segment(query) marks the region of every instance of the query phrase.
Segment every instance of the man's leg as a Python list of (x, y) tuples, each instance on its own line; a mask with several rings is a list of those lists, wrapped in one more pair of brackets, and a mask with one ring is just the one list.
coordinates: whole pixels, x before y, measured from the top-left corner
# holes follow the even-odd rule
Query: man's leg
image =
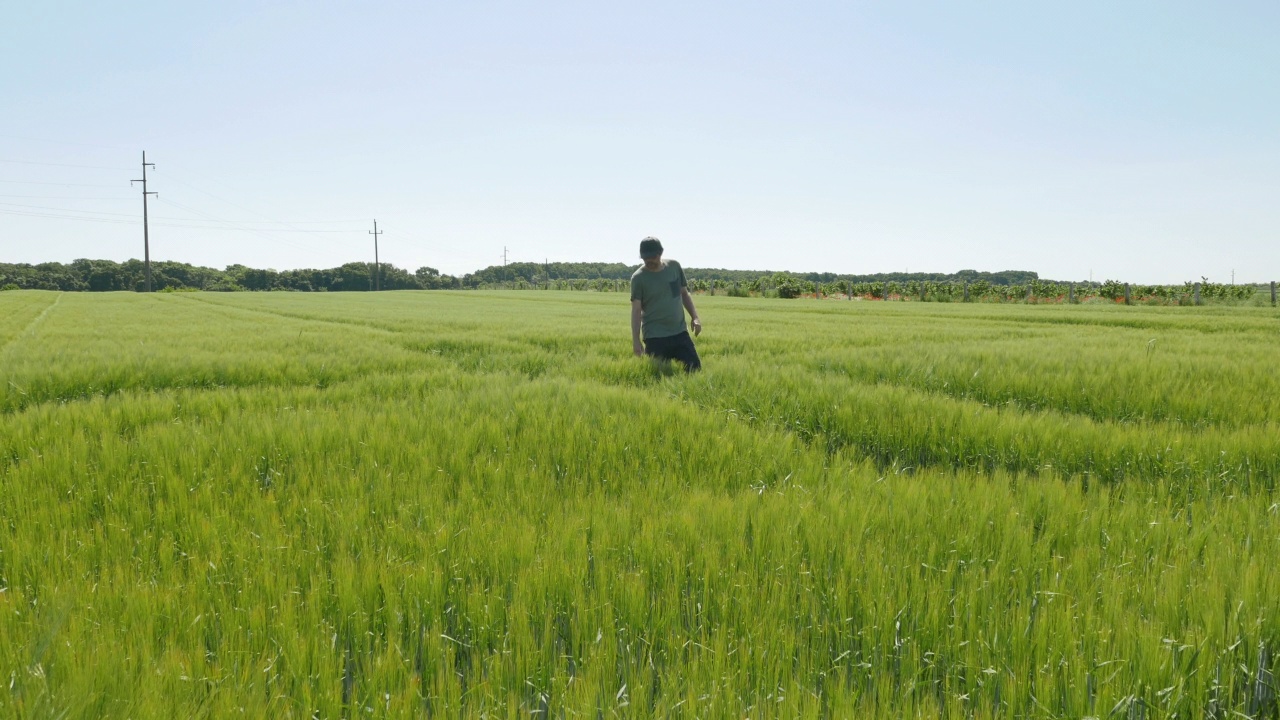
[(696, 349), (688, 332), (684, 332), (678, 335), (660, 338), (652, 338), (645, 341), (645, 349), (646, 355), (661, 359), (678, 361), (684, 365), (686, 372), (694, 372), (700, 370), (701, 364)]
[(698, 372), (701, 368), (700, 359), (691, 337), (687, 331), (673, 338), (673, 357), (685, 365), (686, 372)]
[(643, 341), (646, 356), (661, 359), (670, 359), (668, 353), (668, 338), (647, 338)]
[(678, 356), (676, 341), (679, 336), (669, 336), (671, 337), (649, 338), (644, 341), (646, 355), (655, 359), (670, 361), (677, 360)]

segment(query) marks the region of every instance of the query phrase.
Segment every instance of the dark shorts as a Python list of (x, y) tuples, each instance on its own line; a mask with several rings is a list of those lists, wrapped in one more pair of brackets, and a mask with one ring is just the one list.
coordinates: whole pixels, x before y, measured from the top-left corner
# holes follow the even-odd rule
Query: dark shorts
[(649, 338), (644, 341), (646, 355), (663, 359), (679, 361), (684, 365), (687, 372), (694, 372), (700, 370), (701, 366), (700, 360), (693, 342), (687, 331), (677, 335), (658, 338)]

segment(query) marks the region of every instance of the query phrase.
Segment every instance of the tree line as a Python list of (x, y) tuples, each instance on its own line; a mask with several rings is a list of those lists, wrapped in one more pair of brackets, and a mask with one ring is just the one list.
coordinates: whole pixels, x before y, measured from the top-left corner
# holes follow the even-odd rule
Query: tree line
[[(424, 265), (413, 272), (385, 263), (376, 270), (372, 263), (352, 262), (334, 268), (285, 270), (261, 269), (238, 264), (219, 269), (170, 261), (152, 262), (152, 285), (157, 290), (248, 291), (369, 291), (378, 286), (386, 290), (419, 289), (465, 289), (515, 285), (571, 287), (595, 281), (628, 280), (639, 264), (550, 262), (546, 263), (515, 263), (489, 267), (457, 278)], [(108, 291), (142, 291), (145, 287), (145, 264), (139, 259), (124, 261), (78, 259), (70, 263), (0, 264), (0, 288), (103, 292)], [(811, 284), (828, 284), (842, 282), (986, 282), (993, 285), (1019, 285), (1038, 279), (1037, 273), (1025, 271), (981, 272), (966, 269), (954, 274), (924, 273), (894, 273), (870, 275), (853, 275), (688, 268), (685, 273), (701, 281), (744, 284), (784, 277)]]
[[(347, 263), (336, 268), (287, 270), (259, 269), (236, 264), (222, 270), (177, 262), (152, 262), (152, 283), (154, 289), (162, 291), (194, 290), (215, 291), (367, 291), (375, 289), (375, 269), (372, 263)], [(145, 289), (145, 266), (141, 260), (133, 259), (120, 263), (108, 260), (79, 259), (67, 264), (54, 262), (35, 264), (0, 264), (0, 289), (32, 289), (103, 292), (108, 291), (141, 291)], [(390, 264), (382, 264), (376, 278), (381, 288), (386, 290), (463, 288), (461, 280), (430, 267), (422, 267), (412, 273)]]
[[(344, 291), (450, 289), (552, 289), (626, 292), (628, 279), (638, 266), (621, 263), (516, 263), (490, 267), (457, 278), (424, 265), (411, 273), (392, 264), (348, 263), (331, 269), (264, 270), (235, 263), (222, 270), (177, 262), (152, 262), (152, 285), (158, 291)], [(1041, 280), (1036, 272), (1011, 270), (998, 272), (963, 270), (956, 273), (886, 273), (866, 275), (685, 268), (692, 291), (716, 294), (755, 295), (785, 298), (840, 295), (870, 299), (914, 299), (935, 301), (1065, 299), (1090, 296), (1119, 301), (1127, 297), (1125, 284), (1114, 280), (1094, 283)], [(68, 291), (142, 291), (145, 287), (145, 265), (135, 258), (121, 263), (108, 260), (79, 259), (70, 263), (0, 264), (0, 290), (33, 289)], [(1247, 300), (1263, 288), (1249, 285), (1228, 285), (1203, 281), (1181, 285), (1135, 285), (1126, 289), (1131, 301), (1185, 303), (1201, 300)]]

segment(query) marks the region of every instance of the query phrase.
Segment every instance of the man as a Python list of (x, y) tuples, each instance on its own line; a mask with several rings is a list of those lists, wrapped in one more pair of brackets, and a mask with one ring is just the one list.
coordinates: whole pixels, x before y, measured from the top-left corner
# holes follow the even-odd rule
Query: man
[(701, 333), (702, 326), (687, 287), (687, 282), (681, 267), (675, 260), (662, 260), (663, 247), (657, 238), (648, 237), (640, 242), (640, 255), (645, 264), (631, 276), (631, 323), (634, 353), (638, 358), (645, 355), (682, 362), (687, 372), (698, 371), (701, 366), (699, 356), (686, 328), (684, 310), (688, 311), (695, 336)]

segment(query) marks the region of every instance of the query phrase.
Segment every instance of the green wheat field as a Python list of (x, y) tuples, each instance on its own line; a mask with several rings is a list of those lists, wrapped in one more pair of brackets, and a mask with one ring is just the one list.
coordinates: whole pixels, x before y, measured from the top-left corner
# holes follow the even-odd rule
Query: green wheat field
[(1280, 318), (1271, 307), (1155, 307), (901, 303), (701, 297), (703, 373), (690, 376), (631, 356), (627, 297), (609, 293), (507, 292), (65, 294), (0, 292), (0, 716), (28, 718), (420, 717), (1049, 718), (1278, 717), (1274, 653), (1280, 642)]

